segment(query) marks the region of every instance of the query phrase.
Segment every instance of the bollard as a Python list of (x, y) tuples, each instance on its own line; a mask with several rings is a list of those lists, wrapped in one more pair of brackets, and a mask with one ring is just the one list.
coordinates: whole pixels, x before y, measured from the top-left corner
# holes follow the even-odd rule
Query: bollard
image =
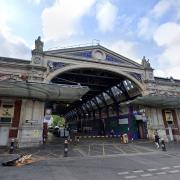
[(67, 157), (68, 155), (68, 140), (65, 140), (64, 143), (64, 157)]
[(14, 151), (15, 140), (13, 139), (11, 139), (10, 150), (9, 148), (9, 152), (11, 155)]

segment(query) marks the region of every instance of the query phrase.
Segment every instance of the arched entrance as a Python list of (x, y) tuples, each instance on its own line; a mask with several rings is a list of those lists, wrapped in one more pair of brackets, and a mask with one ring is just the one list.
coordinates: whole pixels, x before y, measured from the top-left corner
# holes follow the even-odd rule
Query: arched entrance
[(113, 129), (115, 134), (126, 133), (131, 130), (133, 131), (137, 129), (136, 125), (133, 121), (133, 108), (129, 105), (126, 106), (124, 112), (121, 109), (120, 105), (130, 101), (134, 99), (142, 94), (142, 87), (141, 83), (134, 78), (124, 72), (120, 72), (116, 70), (102, 68), (96, 67), (80, 67), (79, 65), (72, 68), (68, 67), (59, 70), (50, 74), (46, 81), (50, 81), (52, 83), (74, 85), (84, 86), (88, 86), (89, 90), (83, 97), (76, 101), (72, 103), (64, 102), (51, 102), (47, 103), (47, 107), (51, 107), (53, 110), (53, 112), (65, 117), (66, 121), (71, 129), (76, 130), (81, 133), (102, 134), (100, 135), (110, 134)]

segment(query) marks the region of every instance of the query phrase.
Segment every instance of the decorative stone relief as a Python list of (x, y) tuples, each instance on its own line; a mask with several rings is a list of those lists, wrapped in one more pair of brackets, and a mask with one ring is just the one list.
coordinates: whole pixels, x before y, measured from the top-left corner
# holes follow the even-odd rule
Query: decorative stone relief
[(35, 50), (40, 51), (38, 52), (43, 52), (43, 44), (45, 44), (41, 41), (41, 37), (39, 35), (38, 39), (35, 40)]
[(71, 64), (60, 62), (47, 61), (49, 62), (47, 64), (50, 70), (50, 71), (54, 71), (61, 68), (65, 67), (66, 66)]
[(143, 75), (139, 73), (133, 72), (128, 72), (128, 74), (129, 74), (139, 81), (142, 82), (143, 80)]
[(141, 63), (142, 64), (144, 68), (151, 68), (151, 66), (148, 58), (147, 60), (144, 55)]
[(82, 52), (68, 53), (68, 55), (74, 56), (78, 56), (88, 58), (92, 58), (92, 52), (90, 51), (84, 51)]
[(96, 49), (92, 51), (83, 51), (79, 52), (69, 53), (66, 55), (77, 56), (82, 57), (89, 58), (90, 61), (92, 57), (93, 59), (94, 57), (94, 59), (106, 61), (112, 63), (119, 64), (126, 63), (120, 59), (113, 56), (109, 54), (107, 54), (103, 51), (98, 49)]
[(92, 51), (92, 56), (94, 59), (101, 60), (105, 60), (106, 58), (106, 54), (104, 53), (105, 52), (97, 49), (96, 49)]
[(124, 63), (126, 63), (118, 58), (116, 58), (108, 54), (107, 56), (106, 54), (106, 61), (108, 61), (112, 63), (120, 64)]

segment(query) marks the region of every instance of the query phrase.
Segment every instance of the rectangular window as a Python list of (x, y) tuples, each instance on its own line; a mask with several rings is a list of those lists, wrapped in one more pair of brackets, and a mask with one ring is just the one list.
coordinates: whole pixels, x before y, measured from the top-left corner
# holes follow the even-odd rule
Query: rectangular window
[(165, 111), (165, 117), (168, 125), (172, 125), (173, 123), (173, 118), (172, 111)]
[(14, 104), (9, 102), (2, 102), (1, 106), (0, 107), (0, 123), (11, 123), (12, 117), (13, 119), (14, 111)]

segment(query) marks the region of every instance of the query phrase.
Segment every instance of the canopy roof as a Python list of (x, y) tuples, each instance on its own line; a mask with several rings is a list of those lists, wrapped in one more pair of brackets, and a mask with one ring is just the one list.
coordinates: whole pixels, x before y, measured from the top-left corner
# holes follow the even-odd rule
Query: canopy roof
[(138, 97), (134, 100), (133, 99), (132, 104), (136, 104), (145, 105), (153, 106), (168, 107), (176, 107), (176, 108), (180, 107), (180, 96), (173, 96), (157, 95), (146, 95), (148, 96)]
[(83, 95), (87, 93), (89, 89), (87, 86), (73, 85), (53, 84), (55, 83), (48, 84), (44, 83), (15, 81), (5, 80), (7, 81), (1, 81), (0, 84), (0, 96), (6, 97), (12, 97), (29, 98), (33, 98), (43, 100), (63, 101), (68, 102), (72, 102), (80, 99)]

